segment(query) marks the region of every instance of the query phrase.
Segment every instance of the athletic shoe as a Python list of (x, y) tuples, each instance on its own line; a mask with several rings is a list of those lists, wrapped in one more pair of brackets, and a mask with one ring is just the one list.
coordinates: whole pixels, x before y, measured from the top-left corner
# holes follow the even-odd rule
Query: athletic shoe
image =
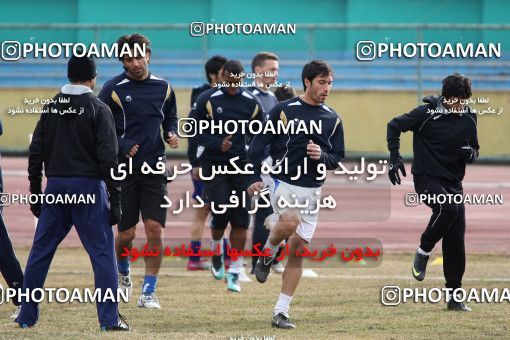
[(30, 328), (34, 326), (35, 325), (30, 325), (26, 323), (19, 323), (19, 327), (24, 329), (26, 328)]
[(231, 260), (229, 257), (225, 257), (227, 258), (224, 258), (224, 266), (225, 270), (228, 270), (230, 268)]
[(115, 326), (105, 326), (101, 327), (101, 330), (104, 331), (126, 331), (130, 330), (130, 328), (126, 321), (125, 317), (123, 316), (119, 313), (119, 317), (118, 324)]
[(211, 270), (212, 274), (215, 279), (220, 280), (224, 277), (225, 273), (225, 271), (223, 259), (223, 255), (213, 255), (212, 258), (212, 263)]
[(305, 278), (316, 278), (320, 276), (316, 273), (316, 272), (311, 269), (303, 269), (302, 273), (302, 277)]
[(251, 278), (248, 277), (246, 273), (244, 268), (242, 268), (239, 274), (239, 282), (252, 282)]
[(148, 295), (143, 294), (139, 297), (138, 302), (138, 307), (147, 308), (161, 309), (161, 307), (159, 303), (159, 298), (158, 300), (157, 296), (153, 293)]
[(189, 271), (206, 270), (210, 270), (211, 266), (208, 262), (202, 259), (198, 260), (200, 261), (194, 261), (188, 260), (187, 266), (187, 270)]
[(266, 282), (268, 276), (270, 271), (271, 266), (274, 260), (274, 258), (269, 258), (265, 256), (261, 257), (259, 257), (255, 266), (255, 268), (254, 273), (258, 282), (262, 283)]
[(120, 273), (118, 275), (118, 288), (127, 292), (129, 298), (132, 294), (132, 289), (133, 287), (131, 279), (129, 273), (128, 275), (124, 275)]
[(424, 255), (420, 253), (417, 251), (415, 256), (414, 263), (412, 270), (412, 274), (415, 279), (419, 281), (423, 281), (425, 277), (427, 264), (429, 257), (428, 255)]
[(462, 302), (457, 302), (452, 298), (448, 301), (447, 305), (447, 309), (450, 310), (458, 311), (471, 312), (471, 309), (468, 307)]
[(291, 323), (288, 316), (287, 316), (283, 313), (278, 313), (273, 316), (272, 321), (272, 326), (277, 328), (286, 329), (296, 329), (295, 325)]
[(21, 305), (19, 305), (18, 307), (17, 305), (15, 312), (9, 317), (13, 320), (14, 320), (18, 317), (21, 310)]
[(282, 274), (284, 271), (285, 270), (285, 266), (280, 262), (276, 263), (273, 263), (271, 267), (273, 271), (277, 274)]
[(239, 283), (239, 275), (238, 273), (234, 273), (228, 272), (226, 276), (227, 284), (227, 289), (230, 291), (235, 292), (239, 292), (241, 291), (241, 287)]

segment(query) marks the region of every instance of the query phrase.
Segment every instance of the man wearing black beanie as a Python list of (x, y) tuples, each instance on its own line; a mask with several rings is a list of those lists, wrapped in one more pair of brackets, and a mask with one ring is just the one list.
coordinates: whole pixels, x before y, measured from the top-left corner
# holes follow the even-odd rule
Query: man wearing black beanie
[[(115, 299), (107, 300), (104, 296), (110, 291), (116, 296), (118, 286), (112, 226), (120, 221), (120, 185), (110, 177), (110, 169), (117, 167), (117, 153), (118, 149), (113, 116), (109, 108), (92, 94), (96, 81), (96, 68), (93, 58), (72, 56), (68, 64), (68, 76), (70, 83), (63, 86), (60, 92), (45, 106), (35, 129), (29, 149), (29, 171), (30, 192), (42, 197), (42, 171), (44, 166), (47, 183), (44, 196), (66, 197), (65, 203), (50, 204), (49, 199), (31, 203), (30, 208), (35, 217), (39, 218), (31, 251), (28, 259), (23, 287), (23, 291), (42, 288), (53, 257), (57, 247), (74, 225), (82, 243), (90, 257), (94, 273), (96, 288), (103, 299), (97, 302), (98, 319), (102, 330), (129, 330), (128, 326), (118, 312), (118, 303)], [(20, 314), (15, 321), (23, 328), (34, 326), (38, 319), (38, 303), (31, 301), (23, 301)], [(79, 197), (94, 197), (87, 203), (81, 202)], [(70, 205), (68, 197), (74, 200)]]

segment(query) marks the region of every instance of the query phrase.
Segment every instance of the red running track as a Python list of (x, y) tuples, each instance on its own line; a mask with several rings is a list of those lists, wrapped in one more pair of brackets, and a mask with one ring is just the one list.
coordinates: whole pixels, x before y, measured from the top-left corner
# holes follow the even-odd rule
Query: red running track
[[(382, 242), (385, 251), (414, 251), (418, 244), (419, 238), (427, 223), (430, 215), (430, 209), (425, 206), (408, 207), (404, 203), (404, 194), (415, 192), (409, 174), (401, 186), (391, 186), (385, 174), (371, 182), (363, 180), (351, 181), (344, 175), (336, 175), (330, 174), (327, 179), (322, 191), (323, 195), (331, 194), (339, 205), (333, 210), (321, 210), (318, 225), (314, 239), (329, 240), (344, 238), (377, 238)], [(466, 248), (468, 252), (487, 253), (510, 253), (509, 241), (510, 237), (510, 210), (506, 201), (501, 205), (466, 205), (467, 230), (466, 235)], [(510, 199), (510, 166), (469, 165), (464, 183), (464, 191), (468, 194), (494, 194), (503, 196), (503, 200)], [(27, 205), (16, 204), (4, 208), (4, 217), (14, 246), (31, 246), (34, 231), (34, 219)], [(0, 161), (4, 176), (4, 191), (8, 193), (28, 193), (27, 166), (27, 158), (4, 158)], [(191, 209), (185, 209), (183, 213), (174, 216), (169, 210), (165, 232), (165, 238), (187, 239), (189, 235), (190, 218), (192, 213)], [(171, 200), (193, 187), (188, 174), (179, 177), (168, 186)], [(62, 244), (69, 246), (81, 245), (74, 228)], [(206, 227), (204, 236), (209, 238), (210, 234)], [(410, 164), (406, 164), (406, 170), (410, 173)], [(168, 165), (177, 164), (174, 159)]]

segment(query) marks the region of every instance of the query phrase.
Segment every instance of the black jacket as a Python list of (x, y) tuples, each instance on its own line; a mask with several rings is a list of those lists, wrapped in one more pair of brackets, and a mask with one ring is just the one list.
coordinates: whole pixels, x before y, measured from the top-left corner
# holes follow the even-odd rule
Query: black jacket
[[(120, 184), (116, 183), (110, 176), (110, 169), (118, 165), (117, 157), (118, 147), (113, 116), (108, 106), (98, 99), (91, 93), (72, 95), (60, 93), (53, 98), (54, 103), (46, 105), (40, 119), (37, 123), (29, 149), (29, 165), (28, 169), (30, 184), (30, 192), (35, 193), (41, 192), (42, 171), (44, 163), (45, 177), (92, 177), (99, 178), (104, 180), (110, 193), (120, 193)], [(72, 109), (76, 112), (68, 112)], [(65, 103), (68, 98), (69, 102)]]
[(477, 115), (466, 105), (466, 112), (459, 114), (450, 113), (442, 107), (443, 97), (435, 96), (430, 96), (423, 99), (426, 104), (418, 107), (408, 113), (392, 119), (387, 126), (387, 137), (388, 147), (392, 158), (398, 157), (400, 145), (400, 133), (413, 130), (413, 148), (414, 156), (412, 166), (413, 175), (424, 175), (455, 183), (462, 181), (465, 174), (466, 161), (460, 155), (460, 150), (463, 146), (470, 145), (475, 151), (475, 155), (470, 162), (474, 162), (478, 155), (479, 146), (477, 136)]

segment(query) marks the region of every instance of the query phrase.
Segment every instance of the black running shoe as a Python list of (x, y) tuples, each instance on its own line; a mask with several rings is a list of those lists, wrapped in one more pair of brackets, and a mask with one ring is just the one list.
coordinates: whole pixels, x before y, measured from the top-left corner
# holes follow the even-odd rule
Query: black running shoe
[(448, 310), (460, 311), (467, 312), (471, 312), (471, 309), (468, 307), (462, 302), (457, 302), (452, 298), (448, 301), (447, 306)]
[(271, 266), (274, 261), (273, 257), (262, 256), (260, 257), (259, 257), (257, 262), (255, 266), (254, 273), (258, 282), (262, 283), (266, 282), (268, 276), (270, 272)]
[(219, 255), (213, 255), (212, 258), (212, 262), (211, 271), (215, 279), (220, 280), (224, 277), (225, 273), (223, 254)]
[(419, 281), (423, 281), (425, 277), (427, 264), (429, 257), (428, 255), (424, 255), (420, 253), (417, 251), (415, 256), (414, 263), (412, 270), (412, 274), (415, 279)]
[(290, 322), (289, 317), (288, 317), (283, 313), (278, 313), (273, 316), (272, 321), (272, 326), (277, 328), (286, 329), (296, 329), (295, 325)]
[(130, 330), (130, 328), (126, 321), (126, 318), (119, 313), (119, 315), (118, 324), (115, 326), (105, 326), (101, 327), (101, 330), (106, 331), (126, 331)]

